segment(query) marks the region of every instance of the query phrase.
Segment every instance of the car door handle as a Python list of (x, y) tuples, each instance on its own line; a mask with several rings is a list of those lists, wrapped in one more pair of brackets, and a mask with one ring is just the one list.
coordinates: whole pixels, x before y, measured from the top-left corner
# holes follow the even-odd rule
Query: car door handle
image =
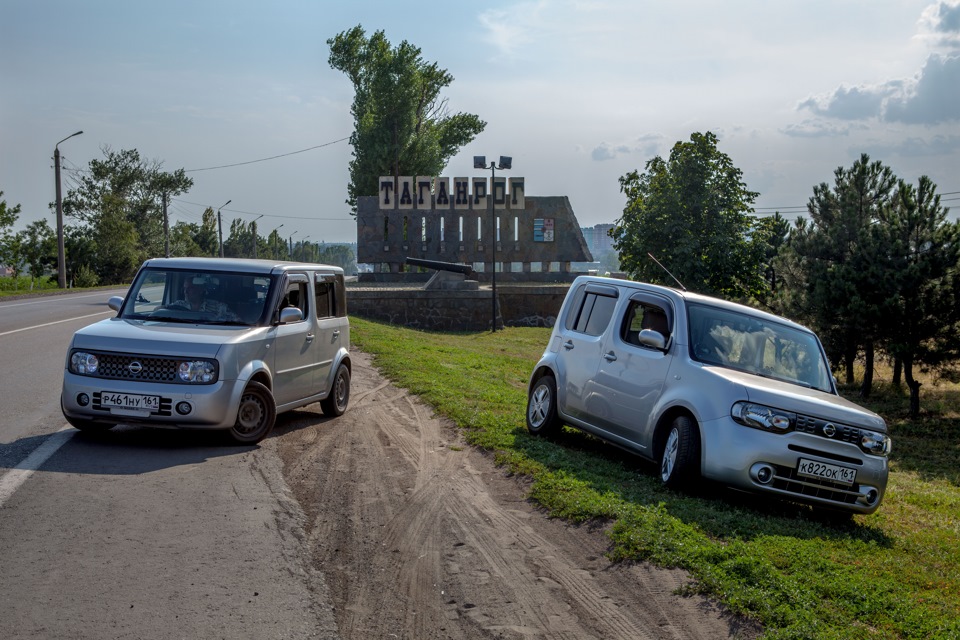
[(574, 348), (574, 344), (571, 339), (562, 344), (565, 349), (569, 350)]
[(340, 332), (341, 331), (337, 330), (332, 333), (332, 338), (335, 339), (339, 338), (340, 334)]
[(617, 360), (617, 358), (614, 352), (612, 351), (611, 351), (603, 355), (603, 358), (609, 362), (613, 362)]
[(314, 338), (315, 337), (313, 333), (310, 333), (306, 334), (306, 341), (308, 342), (312, 342)]

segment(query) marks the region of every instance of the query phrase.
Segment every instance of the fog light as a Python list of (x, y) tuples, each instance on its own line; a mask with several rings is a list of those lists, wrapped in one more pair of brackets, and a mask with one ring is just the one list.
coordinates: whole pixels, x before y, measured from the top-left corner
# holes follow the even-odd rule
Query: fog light
[(189, 402), (182, 401), (177, 403), (176, 408), (177, 413), (181, 415), (187, 415), (192, 412), (192, 407)]
[(757, 463), (751, 467), (750, 472), (751, 477), (758, 483), (766, 485), (772, 482), (775, 476), (774, 469), (769, 464), (763, 463)]
[(877, 501), (879, 497), (879, 492), (875, 489), (871, 488), (866, 494), (865, 498), (868, 505), (873, 506)]
[(81, 393), (77, 395), (76, 401), (77, 401), (78, 405), (85, 407), (90, 403), (90, 397), (85, 393)]

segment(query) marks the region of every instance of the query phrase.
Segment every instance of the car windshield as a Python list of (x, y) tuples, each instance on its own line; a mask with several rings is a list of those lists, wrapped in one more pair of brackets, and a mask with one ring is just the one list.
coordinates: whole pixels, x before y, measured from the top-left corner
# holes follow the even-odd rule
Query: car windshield
[(697, 360), (706, 364), (717, 365), (832, 393), (831, 375), (819, 342), (813, 333), (747, 314), (689, 302), (688, 307), (691, 355)]
[(141, 272), (128, 293), (121, 317), (126, 319), (201, 324), (213, 324), (249, 326), (258, 324), (262, 318), (273, 277), (267, 275), (215, 271), (168, 269), (146, 269)]

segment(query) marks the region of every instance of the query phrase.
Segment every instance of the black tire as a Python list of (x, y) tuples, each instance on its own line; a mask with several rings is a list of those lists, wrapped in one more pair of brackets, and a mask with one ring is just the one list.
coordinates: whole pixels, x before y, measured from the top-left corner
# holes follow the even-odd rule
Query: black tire
[(330, 392), (327, 397), (320, 402), (323, 413), (328, 416), (333, 417), (337, 417), (342, 415), (346, 412), (349, 400), (350, 392), (350, 372), (348, 367), (344, 364), (340, 364), (333, 382)]
[(689, 417), (681, 415), (676, 417), (669, 427), (660, 456), (660, 479), (665, 486), (672, 488), (679, 488), (689, 486), (699, 475), (699, 436), (695, 421)]
[(557, 433), (562, 426), (557, 416), (557, 397), (556, 384), (553, 376), (548, 374), (543, 376), (536, 381), (529, 393), (526, 415), (526, 423), (529, 433), (539, 436), (544, 436)]
[(244, 391), (241, 397), (236, 423), (229, 431), (231, 438), (236, 442), (242, 444), (254, 444), (264, 439), (270, 432), (274, 426), (276, 418), (276, 410), (275, 401), (269, 389), (261, 383), (255, 382), (250, 382)]

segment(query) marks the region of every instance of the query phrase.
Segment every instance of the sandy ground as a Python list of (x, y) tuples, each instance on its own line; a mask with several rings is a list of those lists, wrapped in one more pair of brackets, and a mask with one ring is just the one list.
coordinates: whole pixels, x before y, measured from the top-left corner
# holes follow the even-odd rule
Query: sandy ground
[(758, 630), (705, 599), (674, 594), (689, 578), (683, 571), (658, 569), (647, 564), (610, 563), (604, 555), (610, 541), (598, 527), (574, 526), (548, 517), (526, 498), (525, 483), (496, 467), (489, 455), (465, 444), (454, 428), (416, 398), (388, 383), (372, 366), (368, 355), (355, 351), (349, 412), (337, 419), (324, 418), (316, 406), (281, 416), (269, 446), (280, 454), (285, 480), (305, 515), (306, 548), (313, 569), (323, 574), (341, 637), (347, 640), (379, 638), (432, 639), (528, 638), (679, 639), (754, 638)]

